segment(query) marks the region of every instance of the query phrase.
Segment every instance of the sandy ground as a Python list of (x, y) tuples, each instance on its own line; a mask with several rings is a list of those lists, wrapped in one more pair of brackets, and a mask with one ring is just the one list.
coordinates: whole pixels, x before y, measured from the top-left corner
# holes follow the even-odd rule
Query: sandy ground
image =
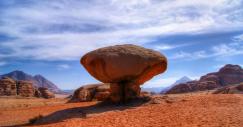
[(128, 105), (124, 106), (113, 106), (97, 104), (96, 102), (60, 104), (56, 103), (52, 105), (33, 107), (29, 107), (18, 109), (0, 110), (0, 125), (13, 125), (27, 123), (29, 119), (33, 118), (41, 114), (43, 117), (35, 122), (35, 124), (29, 126), (62, 127), (176, 127), (238, 127), (242, 127), (243, 123), (243, 95), (232, 94), (224, 95), (211, 95), (187, 94), (185, 95), (171, 95), (160, 97), (155, 97), (155, 99), (149, 103)]

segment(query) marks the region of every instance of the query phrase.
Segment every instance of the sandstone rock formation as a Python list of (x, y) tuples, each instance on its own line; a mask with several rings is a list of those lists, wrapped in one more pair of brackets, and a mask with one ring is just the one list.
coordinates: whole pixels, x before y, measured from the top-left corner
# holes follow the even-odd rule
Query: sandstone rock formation
[[(165, 93), (170, 94), (181, 93), (192, 92), (197, 91), (210, 90), (224, 86), (235, 84), (237, 84), (243, 82), (243, 69), (240, 67), (241, 66), (228, 64), (229, 65), (226, 65), (217, 72), (207, 74), (201, 77), (199, 81), (196, 81), (179, 84), (173, 87), (168, 91)], [(227, 87), (224, 88), (227, 89)]]
[(28, 97), (34, 97), (35, 93), (35, 89), (32, 83), (33, 82), (27, 81), (19, 80), (21, 81), (17, 81), (17, 93), (19, 96)]
[(3, 77), (0, 81), (0, 96), (14, 96), (31, 97), (36, 97), (41, 98), (39, 97), (48, 98), (53, 98), (54, 96), (55, 95), (46, 88), (38, 88), (40, 89), (35, 88), (35, 87), (31, 81), (27, 81), (21, 80), (16, 81), (12, 79), (7, 77)]
[(35, 89), (34, 96), (38, 98), (41, 98), (42, 97), (41, 92), (37, 89)]
[(167, 67), (167, 62), (166, 57), (158, 52), (138, 46), (132, 45), (126, 44), (128, 45), (121, 45), (111, 46), (103, 48), (98, 49), (88, 53), (81, 58), (81, 63), (91, 75), (100, 81), (106, 83), (111, 83), (111, 94), (110, 99), (114, 102), (124, 102), (130, 99), (136, 98), (140, 92), (140, 85), (149, 80), (154, 76), (161, 73), (165, 71)]
[(31, 81), (35, 87), (42, 87), (49, 88), (47, 89), (51, 91), (51, 92), (58, 93), (62, 93), (62, 92), (55, 84), (48, 80), (44, 77), (40, 75), (37, 75), (33, 76), (26, 73), (25, 72), (16, 70), (16, 71), (11, 72), (3, 75), (0, 75), (0, 80), (2, 76), (3, 77), (8, 77), (14, 80), (19, 81), (17, 80)]
[(243, 82), (240, 84), (236, 84), (227, 86), (223, 86), (223, 87), (218, 89), (213, 92), (213, 94), (242, 94), (243, 92)]
[(13, 79), (6, 77), (5, 77), (1, 79), (0, 82), (0, 96), (13, 96), (17, 95), (16, 87), (16, 83)]
[(243, 81), (241, 84), (236, 87), (239, 91), (243, 91)]
[(110, 84), (89, 84), (91, 85), (86, 85), (81, 87), (74, 91), (74, 93), (70, 101), (71, 102), (81, 102), (90, 101), (94, 100), (103, 101), (108, 99), (110, 95)]
[[(47, 99), (52, 98), (56, 97), (55, 96), (53, 92), (52, 94), (52, 92), (48, 90), (48, 88), (43, 87), (39, 87), (38, 90), (40, 94), (40, 96)], [(37, 93), (36, 93), (37, 95), (39, 94)]]

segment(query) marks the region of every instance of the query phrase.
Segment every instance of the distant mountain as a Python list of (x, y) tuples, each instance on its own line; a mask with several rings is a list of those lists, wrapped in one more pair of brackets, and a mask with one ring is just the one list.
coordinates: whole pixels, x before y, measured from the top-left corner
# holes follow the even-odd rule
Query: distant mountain
[(74, 94), (72, 93), (76, 90), (72, 89), (74, 90), (63, 90), (63, 92), (69, 94)]
[(141, 87), (142, 91), (152, 92), (156, 93), (160, 93), (164, 88), (165, 90), (165, 87), (154, 87), (150, 88), (142, 88)]
[(238, 84), (243, 82), (243, 69), (238, 65), (237, 65), (228, 64), (223, 67), (217, 72), (209, 73), (201, 77), (199, 80), (191, 81), (185, 83), (181, 83), (177, 85), (176, 85), (166, 92), (166, 93), (170, 94), (183, 93), (199, 91), (210, 90), (216, 89), (222, 87), (228, 86), (234, 84)]
[(48, 88), (51, 91), (55, 93), (60, 93), (62, 92), (55, 84), (48, 80), (44, 77), (40, 75), (37, 75), (33, 76), (22, 71), (17, 70), (6, 74), (0, 75), (0, 78), (5, 77), (9, 77), (15, 80), (26, 80), (30, 81), (37, 87), (44, 87)]
[(177, 85), (181, 83), (185, 83), (189, 81), (191, 81), (191, 79), (189, 77), (185, 76), (181, 78), (171, 85), (172, 86), (173, 86)]
[(49, 89), (51, 91), (57, 93), (61, 91), (55, 84), (45, 78), (41, 75), (36, 75), (33, 77), (37, 83), (39, 87), (45, 87)]
[(176, 81), (174, 81), (176, 82), (171, 85), (167, 87), (166, 87), (159, 92), (162, 93), (162, 94), (166, 92), (173, 87), (179, 84), (184, 83), (191, 81), (192, 81), (189, 77), (185, 76), (184, 76), (181, 78)]
[(192, 80), (186, 76), (185, 76), (181, 78), (171, 85), (167, 87), (159, 87), (145, 88), (141, 88), (143, 92), (144, 91), (145, 91), (157, 93), (164, 93), (168, 90), (174, 86), (178, 84), (183, 83), (190, 81)]

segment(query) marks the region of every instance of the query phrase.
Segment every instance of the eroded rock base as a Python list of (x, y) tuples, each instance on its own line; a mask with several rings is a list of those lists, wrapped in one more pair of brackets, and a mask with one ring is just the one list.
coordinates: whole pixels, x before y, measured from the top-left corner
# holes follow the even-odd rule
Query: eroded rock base
[(110, 86), (110, 90), (111, 94), (110, 96), (110, 100), (115, 103), (125, 103), (129, 101), (129, 100), (136, 99), (138, 97), (139, 97), (141, 89), (139, 84), (137, 84), (133, 82), (123, 82), (119, 83), (112, 83)]

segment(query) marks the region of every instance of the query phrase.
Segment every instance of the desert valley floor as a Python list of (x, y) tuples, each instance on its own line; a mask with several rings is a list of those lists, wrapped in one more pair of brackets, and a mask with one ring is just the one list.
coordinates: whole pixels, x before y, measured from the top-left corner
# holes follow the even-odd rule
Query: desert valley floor
[[(211, 127), (229, 127), (227, 126), (239, 127), (243, 125), (243, 96), (239, 94), (220, 94), (216, 95), (208, 94), (182, 94), (178, 95), (174, 95), (154, 96), (150, 102), (132, 104), (124, 106), (113, 106), (96, 102), (70, 103), (64, 103), (67, 101), (63, 99), (51, 99), (47, 100), (41, 99), (0, 99), (1, 103), (0, 116), (0, 126), (29, 126), (62, 127), (69, 127), (73, 126), (78, 127), (148, 127), (173, 127), (177, 126), (188, 127), (198, 126)], [(32, 122), (35, 124), (28, 124), (28, 122)], [(25, 101), (25, 104), (21, 103)]]

